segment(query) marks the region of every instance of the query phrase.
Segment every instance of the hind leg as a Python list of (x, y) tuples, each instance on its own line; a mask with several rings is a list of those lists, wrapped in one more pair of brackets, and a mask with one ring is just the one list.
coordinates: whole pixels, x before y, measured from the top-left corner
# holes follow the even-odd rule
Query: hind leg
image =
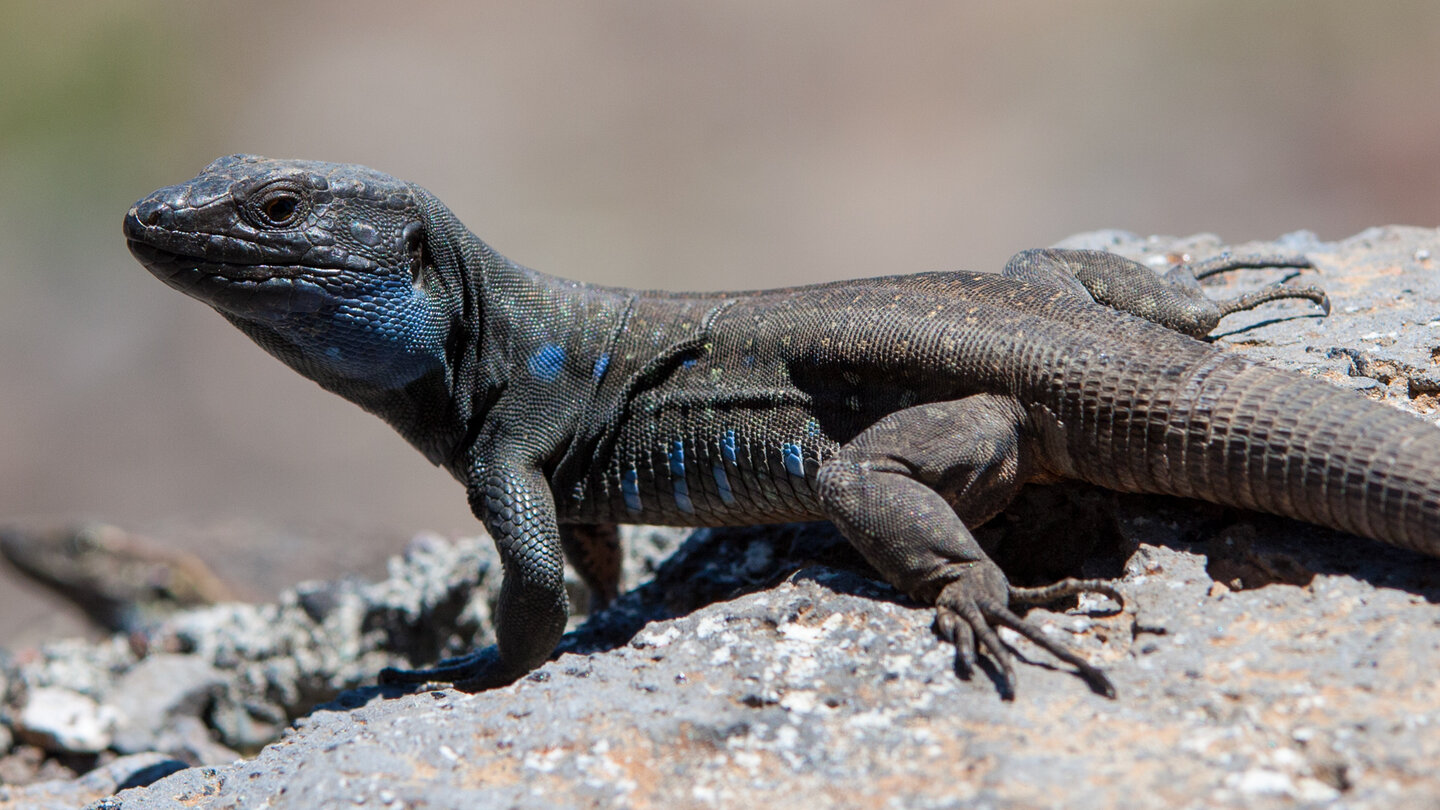
[(1009, 603), (1051, 600), (1082, 591), (1102, 592), (1120, 601), (1118, 591), (1104, 582), (1068, 580), (1046, 589), (1012, 588), (1003, 572), (983, 552), (966, 525), (979, 525), (1002, 509), (1028, 477), (1028, 458), (1021, 432), (1023, 417), (1017, 404), (1004, 397), (981, 395), (960, 400), (917, 406), (891, 414), (854, 438), (822, 465), (816, 482), (824, 513), (888, 581), (920, 601), (937, 607), (936, 630), (957, 647), (957, 668), (968, 675), (978, 646), (998, 664), (1002, 697), (1013, 698), (1014, 675), (1009, 655), (994, 631), (996, 627), (1007, 626), (1078, 669), (1096, 691), (1113, 697), (1114, 689), (1102, 673), (1064, 645), (1049, 638), (1010, 610)]
[(589, 588), (591, 597), (588, 611), (593, 614), (609, 605), (618, 595), (623, 557), (618, 530), (616, 524), (560, 524), (559, 535), (565, 556)]
[(1008, 262), (1002, 274), (1013, 278), (1065, 288), (1087, 298), (1197, 338), (1207, 336), (1225, 315), (1254, 308), (1269, 301), (1295, 298), (1312, 300), (1328, 315), (1330, 307), (1326, 293), (1318, 287), (1278, 283), (1235, 298), (1221, 300), (1207, 299), (1198, 283), (1199, 279), (1233, 270), (1281, 267), (1308, 268), (1314, 266), (1303, 256), (1223, 255), (1196, 263), (1176, 265), (1163, 278), (1138, 262), (1103, 251), (1085, 250), (1039, 249), (1020, 252)]

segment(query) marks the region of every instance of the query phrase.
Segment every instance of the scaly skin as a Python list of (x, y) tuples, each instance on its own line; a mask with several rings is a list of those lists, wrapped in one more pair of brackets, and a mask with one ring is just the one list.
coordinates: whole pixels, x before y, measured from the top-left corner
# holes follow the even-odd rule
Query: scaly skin
[(1228, 313), (1287, 296), (1329, 304), (1319, 289), (1281, 285), (1226, 303), (1205, 299), (1195, 279), (1240, 266), (1309, 266), (1303, 258), (1221, 258), (1158, 277), (1142, 266), (1103, 252), (1044, 250), (1019, 253), (1001, 273), (929, 273), (757, 292), (674, 294), (581, 284), (518, 267), (475, 237), (432, 194), (360, 166), (235, 156), (219, 159), (192, 181), (152, 193), (129, 212), (124, 226), (134, 255), (163, 281), (209, 304), (293, 369), (378, 415), (466, 486), (472, 508), (494, 538), (506, 568), (497, 620), (498, 648), (418, 673), (388, 673), (391, 680), (460, 679), (477, 688), (507, 683), (546, 660), (563, 631), (562, 547), (603, 599), (615, 591), (616, 522), (723, 526), (828, 517), (892, 584), (937, 610), (937, 630), (957, 645), (958, 665), (968, 673), (979, 644), (999, 663), (1001, 693), (1009, 698), (1014, 674), (993, 627), (1010, 626), (1077, 667), (1098, 692), (1114, 694), (1102, 673), (1010, 612), (1008, 604), (1094, 590), (1120, 598), (1106, 583), (1069, 580), (1046, 589), (1013, 589), (968, 531), (999, 512), (1025, 482), (1074, 478), (1121, 490), (1181, 495), (1282, 514), (1438, 555), (1440, 547), (1440, 432), (1416, 419), (1307, 378), (1261, 366), (1198, 341)]

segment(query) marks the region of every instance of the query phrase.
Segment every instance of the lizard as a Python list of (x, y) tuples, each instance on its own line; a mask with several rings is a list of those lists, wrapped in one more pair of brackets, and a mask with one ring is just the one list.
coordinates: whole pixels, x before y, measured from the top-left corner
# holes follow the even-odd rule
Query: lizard
[(78, 606), (93, 623), (109, 631), (128, 633), (142, 630), (179, 611), (237, 599), (236, 592), (195, 555), (104, 523), (83, 523), (78, 525), (45, 527), (0, 526), (0, 556), (17, 571)]
[(159, 280), (209, 305), (281, 362), (381, 418), (465, 486), (470, 507), (495, 541), (504, 567), (494, 646), (423, 670), (385, 670), (382, 682), (450, 681), (473, 690), (509, 684), (547, 660), (564, 631), (568, 604), (561, 576), (566, 556), (603, 599), (613, 596), (618, 523), (710, 526), (829, 519), (886, 581), (935, 613), (934, 631), (955, 647), (955, 671), (965, 678), (986, 658), (1002, 699), (1015, 696), (1012, 657), (995, 630), (1006, 626), (1070, 665), (1099, 695), (1116, 695), (1103, 671), (1011, 610), (1087, 591), (1124, 601), (1109, 581), (1069, 579), (1036, 589), (1013, 586), (970, 532), (1000, 511), (1024, 483), (1073, 479), (1120, 491), (1176, 495), (1293, 518), (1440, 556), (1440, 432), (1419, 419), (1306, 376), (1258, 364), (1203, 341), (1225, 315), (1283, 298), (1305, 299), (1330, 312), (1325, 291), (1286, 280), (1229, 300), (1211, 300), (1198, 283), (1207, 276), (1247, 267), (1311, 268), (1305, 256), (1219, 256), (1157, 272), (1104, 251), (1041, 249), (1021, 251), (999, 272), (930, 272), (749, 292), (672, 293), (587, 284), (534, 271), (511, 261), (477, 237), (435, 196), (419, 186), (362, 166), (235, 155), (216, 160), (190, 181), (163, 188), (135, 203), (123, 221), (129, 250)]

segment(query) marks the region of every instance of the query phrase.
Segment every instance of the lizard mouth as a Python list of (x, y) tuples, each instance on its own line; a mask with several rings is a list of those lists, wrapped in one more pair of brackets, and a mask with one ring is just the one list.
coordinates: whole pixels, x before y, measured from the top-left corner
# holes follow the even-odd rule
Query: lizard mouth
[(312, 313), (333, 302), (333, 297), (322, 287), (304, 276), (316, 276), (315, 268), (280, 265), (227, 263), (176, 252), (130, 237), (126, 242), (132, 255), (154, 275), (166, 284), (214, 307), (242, 317), (272, 320), (291, 315)]

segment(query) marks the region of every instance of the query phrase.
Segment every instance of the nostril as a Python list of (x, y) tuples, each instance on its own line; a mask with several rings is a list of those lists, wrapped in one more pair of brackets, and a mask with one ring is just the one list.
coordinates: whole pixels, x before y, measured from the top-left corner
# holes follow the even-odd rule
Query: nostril
[(131, 213), (134, 220), (147, 227), (156, 227), (165, 224), (166, 216), (170, 208), (164, 203), (158, 200), (151, 199), (142, 201), (135, 206)]

